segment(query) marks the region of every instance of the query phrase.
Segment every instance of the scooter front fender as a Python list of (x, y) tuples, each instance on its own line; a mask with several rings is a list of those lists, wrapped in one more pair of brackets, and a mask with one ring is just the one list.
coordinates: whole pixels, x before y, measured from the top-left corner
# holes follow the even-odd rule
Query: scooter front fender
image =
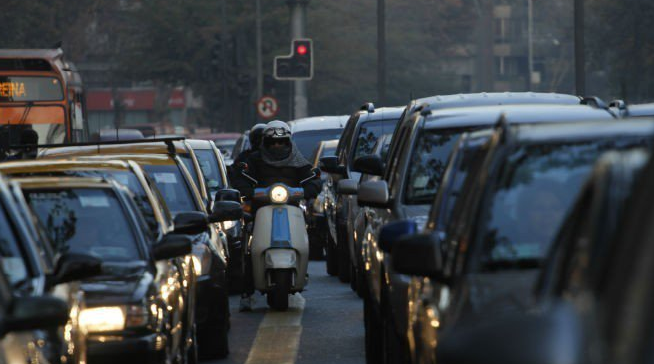
[[(299, 208), (291, 205), (268, 205), (258, 209), (254, 223), (251, 246), (253, 275), (255, 289), (264, 292), (269, 290), (267, 274), (270, 269), (291, 269), (295, 269), (295, 285), (291, 288), (293, 292), (301, 291), (307, 283), (306, 276), (308, 265), (308, 256), (309, 246), (305, 220), (303, 211)], [(290, 267), (290, 256), (291, 251), (295, 253), (295, 264)], [(266, 261), (268, 255), (270, 260)], [(276, 266), (274, 268), (269, 263)]]

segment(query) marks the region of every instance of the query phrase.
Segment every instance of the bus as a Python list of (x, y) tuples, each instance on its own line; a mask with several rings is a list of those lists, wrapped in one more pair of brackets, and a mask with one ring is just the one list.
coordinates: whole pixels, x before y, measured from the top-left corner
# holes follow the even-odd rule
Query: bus
[(38, 134), (38, 144), (63, 144), (84, 142), (88, 140), (88, 129), (85, 112), (85, 97), (81, 78), (74, 65), (64, 59), (64, 52), (60, 49), (0, 49), (0, 148), (6, 149), (12, 146), (24, 144), (26, 139), (33, 141)]

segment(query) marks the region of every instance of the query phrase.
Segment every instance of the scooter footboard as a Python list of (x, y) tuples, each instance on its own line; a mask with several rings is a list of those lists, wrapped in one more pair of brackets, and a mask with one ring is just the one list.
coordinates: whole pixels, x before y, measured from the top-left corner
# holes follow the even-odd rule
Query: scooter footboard
[(291, 288), (293, 292), (301, 291), (307, 283), (306, 276), (308, 265), (308, 254), (309, 246), (305, 220), (303, 211), (297, 207), (289, 205), (272, 205), (259, 208), (256, 214), (252, 239), (252, 261), (254, 284), (255, 288), (260, 291), (265, 292), (269, 290), (268, 272), (272, 269), (291, 269), (295, 271), (294, 284)]

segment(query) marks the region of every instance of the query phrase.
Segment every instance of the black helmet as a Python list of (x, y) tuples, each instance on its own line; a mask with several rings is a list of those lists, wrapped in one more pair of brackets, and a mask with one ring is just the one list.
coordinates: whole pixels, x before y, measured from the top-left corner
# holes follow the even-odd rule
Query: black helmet
[(292, 147), (291, 135), (292, 135), (290, 127), (285, 122), (277, 120), (275, 120), (268, 123), (263, 131), (263, 141), (262, 145), (270, 155), (278, 159), (284, 159), (291, 153)]
[(255, 125), (250, 129), (250, 131), (249, 136), (248, 136), (252, 150), (258, 150), (261, 144), (263, 132), (267, 124), (259, 123)]

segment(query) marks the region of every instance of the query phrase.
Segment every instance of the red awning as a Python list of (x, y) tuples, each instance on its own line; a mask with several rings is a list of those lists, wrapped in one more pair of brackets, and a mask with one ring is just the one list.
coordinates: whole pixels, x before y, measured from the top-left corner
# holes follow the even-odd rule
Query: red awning
[[(155, 92), (153, 89), (141, 89), (139, 90), (119, 90), (118, 93), (126, 110), (154, 110)], [(111, 90), (87, 90), (87, 107), (89, 111), (113, 111), (113, 100)], [(185, 107), (185, 99), (183, 90), (179, 89), (175, 89), (171, 94), (168, 104), (171, 109), (179, 109)]]

